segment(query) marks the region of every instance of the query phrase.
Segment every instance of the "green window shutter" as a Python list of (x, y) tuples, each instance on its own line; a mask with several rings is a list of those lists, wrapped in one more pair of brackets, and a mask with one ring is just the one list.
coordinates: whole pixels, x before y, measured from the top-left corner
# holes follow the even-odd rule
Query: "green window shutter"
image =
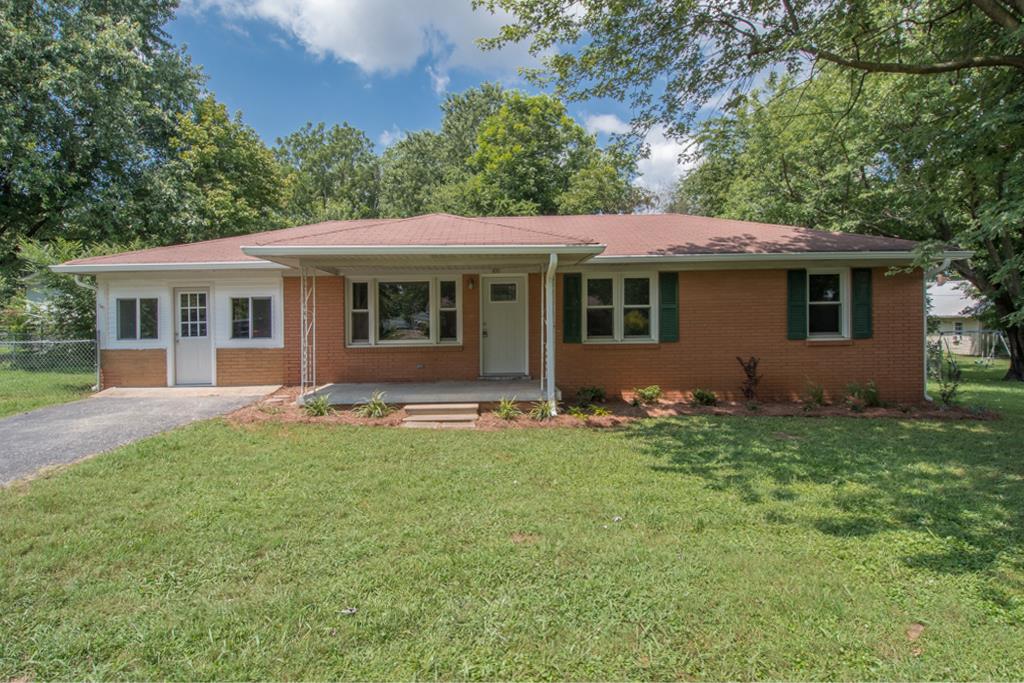
[(581, 343), (582, 339), (581, 327), (582, 315), (582, 275), (578, 273), (563, 275), (563, 343)]
[(807, 272), (803, 269), (787, 270), (787, 338), (791, 340), (802, 340), (807, 338)]
[(872, 270), (868, 268), (853, 268), (851, 272), (852, 310), (852, 337), (856, 339), (867, 339), (872, 337)]
[(659, 342), (677, 342), (679, 338), (679, 319), (678, 272), (660, 272), (659, 277)]

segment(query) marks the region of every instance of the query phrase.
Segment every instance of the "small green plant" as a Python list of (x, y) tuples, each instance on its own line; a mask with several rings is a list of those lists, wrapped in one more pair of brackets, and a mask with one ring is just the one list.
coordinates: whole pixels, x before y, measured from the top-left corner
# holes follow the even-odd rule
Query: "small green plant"
[(961, 366), (950, 356), (945, 364), (940, 367), (938, 380), (939, 388), (939, 397), (941, 402), (944, 407), (950, 407), (956, 404), (962, 376)]
[(590, 415), (596, 417), (610, 416), (612, 413), (610, 410), (606, 408), (598, 406), (591, 406), (590, 411)]
[(606, 399), (606, 394), (603, 388), (598, 386), (584, 386), (577, 390), (576, 395), (579, 406), (589, 406), (598, 403), (604, 403)]
[(332, 414), (334, 411), (330, 404), (328, 397), (324, 395), (321, 395), (305, 401), (303, 408), (306, 414), (311, 417), (323, 417)]
[(746, 360), (737, 355), (736, 359), (743, 369), (745, 377), (741, 387), (744, 398), (748, 401), (756, 401), (757, 397), (757, 387), (762, 376), (758, 372), (759, 357), (751, 356)]
[(555, 406), (552, 402), (546, 401), (538, 401), (533, 403), (529, 415), (532, 420), (543, 421), (553, 418), (555, 414)]
[(803, 395), (803, 404), (805, 410), (811, 410), (818, 407), (822, 407), (826, 405), (825, 398), (824, 389), (821, 384), (808, 383)]
[(394, 408), (384, 401), (384, 393), (380, 391), (375, 391), (365, 403), (357, 405), (352, 409), (353, 414), (359, 417), (368, 418), (379, 418), (384, 417), (393, 412)]
[(699, 388), (692, 391), (692, 404), (699, 406), (715, 406), (718, 402), (717, 395), (712, 391)]
[(576, 405), (569, 408), (568, 407), (567, 414), (577, 419), (584, 420), (590, 416), (590, 412), (588, 410), (585, 406)]
[(848, 403), (851, 398), (861, 403), (865, 407), (880, 407), (883, 405), (877, 385), (873, 380), (870, 380), (864, 385), (853, 383), (847, 385), (847, 391)]
[(662, 396), (662, 390), (660, 386), (656, 385), (652, 385), (642, 388), (635, 388), (633, 392), (634, 396), (632, 403), (637, 406), (651, 404), (658, 402)]
[(505, 420), (512, 420), (521, 415), (522, 411), (518, 407), (515, 396), (510, 398), (506, 397), (501, 397), (498, 406), (493, 412), (498, 418)]

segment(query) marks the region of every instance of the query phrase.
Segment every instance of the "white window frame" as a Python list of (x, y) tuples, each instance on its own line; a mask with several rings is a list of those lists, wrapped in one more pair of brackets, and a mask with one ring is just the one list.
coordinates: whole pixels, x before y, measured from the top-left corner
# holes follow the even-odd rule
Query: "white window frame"
[[(346, 278), (346, 301), (345, 305), (346, 345), (354, 348), (408, 346), (458, 346), (462, 344), (463, 336), (463, 298), (462, 276), (458, 274), (440, 274), (438, 275), (402, 275), (371, 277), (358, 277), (354, 276)], [(429, 282), (429, 292), (430, 337), (426, 340), (380, 340), (378, 326), (379, 284), (394, 282)], [(353, 341), (351, 336), (352, 332), (352, 288), (355, 283), (368, 283), (369, 329), (369, 341)], [(456, 288), (456, 298), (457, 338), (440, 340), (440, 285), (441, 281), (454, 281)]]
[[(234, 296), (228, 295), (229, 321), (229, 326), (228, 335), (230, 339), (244, 341), (273, 339), (275, 318), (274, 309), (274, 297), (267, 295), (248, 295)], [(270, 335), (257, 337), (253, 335), (252, 312), (254, 299), (265, 299), (269, 301), (270, 305)], [(234, 336), (234, 326), (235, 320), (234, 316), (233, 305), (236, 300), (244, 300), (248, 302), (248, 336)]]
[[(160, 340), (160, 317), (161, 305), (159, 297), (155, 296), (118, 296), (114, 298), (114, 339), (119, 342), (156, 342)], [(143, 338), (141, 334), (141, 302), (145, 299), (151, 299), (156, 301), (156, 336)], [(135, 315), (135, 332), (133, 337), (120, 337), (121, 328), (120, 321), (121, 301), (134, 301)]]
[[(584, 343), (595, 344), (641, 344), (658, 342), (658, 304), (657, 273), (645, 272), (620, 272), (608, 273), (594, 272), (584, 273), (582, 282), (581, 323), (582, 339)], [(624, 279), (647, 279), (649, 283), (650, 337), (631, 336), (624, 336)], [(588, 282), (592, 279), (596, 280), (605, 279), (612, 279), (613, 302), (611, 308), (613, 312), (613, 337), (589, 337), (587, 327), (587, 311), (591, 308), (608, 308), (599, 306), (591, 307), (587, 305)], [(630, 308), (639, 308), (642, 306), (630, 306)]]
[[(807, 270), (805, 305), (806, 309), (807, 338), (811, 340), (834, 339), (849, 339), (851, 326), (850, 317), (852, 308), (850, 298), (850, 268), (821, 268)], [(810, 309), (812, 305), (836, 305), (831, 303), (822, 302), (812, 303), (810, 299), (811, 288), (810, 279), (812, 275), (839, 275), (840, 287), (840, 297), (839, 301), (840, 313), (840, 333), (810, 333)]]

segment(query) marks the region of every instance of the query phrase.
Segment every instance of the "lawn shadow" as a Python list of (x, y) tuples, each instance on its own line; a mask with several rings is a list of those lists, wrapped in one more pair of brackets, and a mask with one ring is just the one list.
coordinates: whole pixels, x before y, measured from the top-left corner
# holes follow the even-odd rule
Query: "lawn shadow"
[(924, 531), (936, 540), (926, 548), (900, 558), (907, 565), (947, 573), (985, 572), (1000, 563), (1024, 572), (1024, 460), (1020, 456), (1019, 430), (1011, 423), (942, 423), (919, 421), (720, 417), (648, 420), (632, 424), (624, 433), (655, 461), (650, 466), (656, 472), (697, 477), (710, 489), (731, 493), (747, 505), (764, 507), (765, 519), (807, 525), (824, 534), (840, 537), (865, 537), (892, 530)]

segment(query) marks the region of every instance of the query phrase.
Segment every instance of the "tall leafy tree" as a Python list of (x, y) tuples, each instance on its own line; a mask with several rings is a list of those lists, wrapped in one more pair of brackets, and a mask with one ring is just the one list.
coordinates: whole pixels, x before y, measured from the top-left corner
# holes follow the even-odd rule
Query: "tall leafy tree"
[(352, 219), (370, 217), (377, 215), (378, 166), (372, 143), (365, 133), (347, 124), (327, 126), (323, 123), (307, 123), (303, 128), (277, 141), (275, 155), (286, 171), (287, 182), (286, 215), (294, 222), (312, 222), (335, 219)]
[(380, 182), (379, 211), (381, 216), (389, 218), (406, 217), (427, 213), (431, 210), (434, 195), (443, 184), (448, 169), (443, 152), (443, 136), (431, 131), (417, 131), (403, 137), (385, 150), (380, 160), (381, 176)]
[(161, 26), (173, 16), (174, 0), (140, 0), (136, 2), (112, 2), (105, 0), (31, 2), (27, 0), (0, 0), (0, 265), (13, 266), (16, 243), (23, 237), (50, 238), (61, 236), (101, 240), (133, 232), (133, 213), (125, 209), (136, 197), (147, 173), (164, 161), (179, 115), (188, 110), (196, 100), (201, 78), (182, 51), (172, 46)]

